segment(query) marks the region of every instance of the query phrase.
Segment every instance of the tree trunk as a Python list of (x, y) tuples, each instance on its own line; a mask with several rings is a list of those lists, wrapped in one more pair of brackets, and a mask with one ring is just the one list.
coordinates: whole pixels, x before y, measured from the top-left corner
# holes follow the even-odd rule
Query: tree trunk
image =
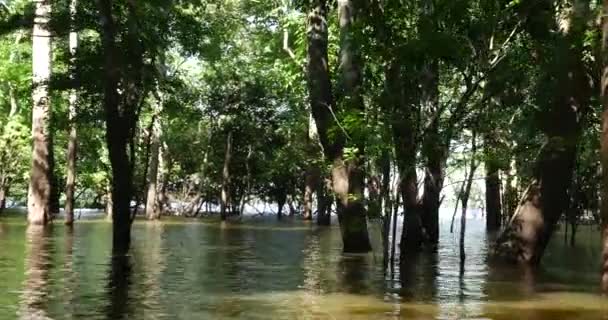
[[(590, 87), (582, 57), (583, 51), (583, 36), (586, 26), (585, 5), (575, 5), (566, 16), (568, 27), (559, 29), (561, 33), (555, 36), (549, 36), (533, 27), (531, 34), (536, 42), (535, 50), (539, 57), (553, 56), (557, 59), (540, 60), (546, 64), (543, 69), (547, 74), (541, 74), (541, 80), (553, 89), (554, 93), (541, 115), (542, 130), (546, 139), (537, 159), (532, 182), (514, 215), (497, 241), (496, 249), (499, 256), (533, 266), (538, 265), (559, 219), (569, 207), (569, 199), (568, 191), (571, 185), (576, 156), (576, 149), (580, 134), (582, 113), (589, 107)], [(556, 29), (556, 21), (550, 20), (546, 30)], [(558, 15), (547, 15), (538, 17), (533, 13), (536, 18), (551, 17)], [(545, 46), (548, 40), (554, 41), (552, 46)], [(553, 50), (546, 51), (547, 47)]]
[(150, 156), (148, 176), (148, 186), (145, 209), (146, 218), (149, 220), (156, 220), (160, 219), (161, 213), (158, 205), (159, 201), (158, 195), (159, 181), (158, 182), (159, 174), (159, 166), (161, 154), (160, 152), (162, 131), (161, 122), (161, 118), (160, 118), (163, 106), (162, 97), (159, 97), (157, 103), (152, 126), (150, 146)]
[(111, 183), (106, 187), (105, 204), (106, 208), (105, 209), (106, 219), (110, 221), (112, 220), (113, 214), (113, 200), (112, 202), (113, 197), (112, 196)]
[[(442, 136), (440, 129), (439, 116), (433, 122), (423, 141), (422, 152), (425, 162), (426, 171), (425, 172), (423, 197), (421, 202), (422, 222), (426, 234), (427, 240), (432, 247), (437, 246), (439, 239), (439, 216), (441, 189), (442, 191), (444, 180), (444, 169), (447, 158), (449, 139), (446, 143), (446, 137)], [(433, 116), (439, 109), (439, 96), (438, 81), (439, 73), (437, 61), (433, 60), (426, 63), (423, 76), (422, 101), (423, 108)]]
[[(65, 225), (72, 225), (74, 220), (74, 211), (75, 199), (74, 199), (76, 175), (77, 143), (76, 112), (76, 106), (78, 98), (76, 89), (72, 88), (69, 94), (68, 108), (69, 118), (69, 130), (66, 169), (66, 183), (65, 220)], [(78, 44), (78, 32), (72, 30), (69, 35), (69, 46), (71, 74), (71, 81), (76, 82), (76, 69), (75, 65), (76, 61), (76, 52)], [(76, 14), (77, 0), (72, 0), (70, 4), (70, 13), (73, 25)], [(72, 25), (73, 30), (76, 26)]]
[(604, 292), (608, 292), (608, 0), (603, 0), (602, 31), (602, 49), (601, 60), (602, 64), (601, 85), (601, 97), (603, 106), (602, 121), (602, 131), (600, 139), (601, 145), (600, 155), (601, 157), (602, 173), (601, 216), (603, 235), (602, 267), (601, 276), (601, 287)]
[(159, 167), (157, 182), (158, 180), (157, 193), (158, 191), (157, 200), (157, 207), (160, 215), (162, 215), (168, 203), (168, 200), (166, 192), (167, 186), (167, 179), (169, 170), (167, 164), (168, 162), (166, 158), (167, 156), (167, 146), (165, 143), (161, 143), (159, 150), (159, 162), (158, 169)]
[(466, 226), (468, 203), (473, 182), (474, 175), (477, 168), (478, 164), (475, 159), (477, 147), (476, 146), (476, 137), (474, 131), (471, 142), (471, 154), (470, 165), (468, 175), (466, 178), (466, 184), (460, 197), (462, 205), (461, 212), (461, 220), (460, 241), (459, 245), (460, 249), (460, 258), (461, 268), (463, 267), (465, 259), (465, 242)]
[(28, 223), (36, 225), (46, 225), (50, 218), (50, 207), (52, 168), (49, 162), (50, 149), (52, 148), (50, 127), (51, 105), (49, 91), (49, 83), (51, 75), (51, 37), (49, 29), (49, 23), (51, 12), (51, 5), (50, 0), (35, 0), (35, 15), (32, 38), (33, 42), (32, 46), (33, 90), (32, 97), (33, 101), (32, 122), (33, 151), (28, 194)]
[(227, 209), (229, 204), (230, 196), (229, 197), (230, 189), (230, 165), (232, 149), (232, 131), (229, 131), (227, 135), (226, 144), (224, 163), (223, 167), (222, 176), (221, 202), (221, 219), (222, 221), (226, 220), (227, 213)]
[(501, 184), (499, 172), (499, 167), (494, 159), (492, 159), (492, 153), (490, 149), (493, 142), (486, 137), (485, 144), (485, 151), (486, 155), (485, 166), (486, 173), (485, 180), (486, 194), (485, 192), (486, 226), (486, 230), (489, 232), (494, 232), (499, 230), (501, 225), (501, 214), (502, 210), (501, 203)]
[(333, 196), (327, 192), (331, 189), (329, 179), (322, 179), (322, 183), (317, 184), (317, 224), (320, 226), (329, 226), (331, 223), (331, 210), (333, 202)]
[[(303, 219), (306, 220), (312, 220), (313, 206), (313, 193), (318, 189), (321, 178), (321, 170), (318, 163), (311, 163), (305, 173), (305, 185), (303, 201), (304, 206)], [(311, 113), (309, 116), (307, 143), (307, 150), (312, 154), (319, 154), (318, 141), (319, 138), (314, 118)], [(320, 197), (318, 193), (316, 197)]]
[(0, 214), (6, 209), (6, 205), (8, 193), (8, 186), (3, 185), (5, 184), (0, 184)]
[[(133, 141), (138, 115), (137, 111), (141, 96), (141, 72), (143, 60), (143, 53), (137, 33), (134, 9), (131, 4), (127, 5), (128, 9), (128, 31), (127, 35), (129, 47), (127, 57), (120, 57), (116, 45), (116, 26), (114, 22), (112, 2), (108, 0), (96, 0), (99, 9), (103, 52), (104, 56), (103, 75), (104, 95), (103, 102), (106, 120), (106, 139), (112, 171), (111, 185), (112, 189), (113, 254), (117, 256), (125, 255), (129, 251), (132, 219), (132, 214), (130, 208), (133, 192), (133, 149)], [(119, 83), (123, 85), (122, 94), (117, 93)], [(129, 61), (123, 65), (120, 62), (125, 60)], [(129, 72), (123, 75), (126, 68)]]
[[(344, 252), (350, 253), (361, 252), (367, 252), (371, 250), (371, 246), (368, 234), (366, 212), (364, 204), (364, 142), (360, 141), (354, 141), (357, 151), (355, 155), (346, 160), (343, 143), (341, 149), (333, 159), (332, 177), (333, 181), (333, 188), (338, 197), (338, 216), (343, 240)], [(340, 41), (339, 64), (342, 95), (341, 98), (345, 109), (356, 114), (365, 111), (363, 98), (361, 94), (362, 74), (362, 63), (357, 44), (354, 23), (359, 9), (352, 0), (338, 0), (338, 16), (340, 31)]]
[(305, 178), (304, 204), (304, 208), (303, 217), (304, 220), (311, 220), (312, 218), (312, 203), (313, 199), (312, 199), (314, 188), (314, 184), (312, 180), (314, 179), (309, 172), (307, 172)]
[(416, 133), (414, 120), (414, 116), (416, 112), (413, 105), (407, 104), (404, 96), (403, 87), (404, 83), (401, 77), (401, 69), (398, 63), (394, 60), (386, 72), (386, 85), (388, 100), (392, 107), (392, 112), (394, 120), (392, 127), (395, 149), (396, 161), (400, 176), (399, 187), (400, 195), (404, 205), (404, 215), (400, 245), (401, 252), (414, 252), (419, 250), (422, 244), (423, 238), (420, 211), (420, 207), (418, 199), (418, 185), (416, 169), (416, 156), (417, 152)]
[(278, 220), (281, 220), (283, 215), (283, 208), (286, 202), (286, 195), (282, 194), (281, 193), (277, 199), (277, 204), (278, 208), (277, 215)]

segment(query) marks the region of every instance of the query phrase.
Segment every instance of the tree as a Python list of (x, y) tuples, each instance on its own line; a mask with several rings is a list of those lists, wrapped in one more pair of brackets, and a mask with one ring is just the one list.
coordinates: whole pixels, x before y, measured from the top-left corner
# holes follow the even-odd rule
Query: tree
[[(65, 225), (72, 225), (74, 220), (75, 193), (76, 179), (77, 142), (76, 113), (78, 98), (76, 89), (72, 89), (69, 95), (68, 121), (70, 126), (69, 131), (67, 154), (66, 192), (65, 209)], [(71, 57), (72, 81), (76, 81), (76, 70), (75, 65), (76, 61), (75, 57), (78, 44), (78, 34), (76, 30), (71, 30), (69, 37), (69, 49)], [(74, 22), (77, 14), (77, 0), (70, 1), (70, 14), (72, 21), (72, 29), (76, 26)]]
[[(542, 67), (535, 98), (544, 107), (538, 115), (539, 125), (546, 138), (536, 158), (531, 182), (524, 193), (521, 201), (509, 223), (497, 241), (497, 253), (505, 258), (531, 265), (538, 265), (558, 220), (566, 211), (569, 206), (568, 194), (575, 165), (576, 152), (582, 126), (581, 122), (582, 116), (588, 109), (591, 89), (583, 58), (584, 53), (583, 36), (586, 30), (589, 12), (588, 3), (573, 1), (563, 14), (557, 16), (554, 3), (537, 4), (529, 8), (528, 32), (533, 40), (534, 56)], [(556, 16), (561, 20), (555, 21)]]
[(604, 292), (608, 292), (608, 0), (603, 0), (602, 14), (603, 12), (601, 23), (602, 30), (601, 53), (601, 71), (601, 100), (603, 108), (602, 119), (602, 130), (600, 139), (601, 143), (602, 184), (601, 195), (601, 213), (603, 238), (602, 239), (602, 254), (601, 287)]
[(52, 167), (49, 159), (52, 155), (50, 151), (52, 147), (52, 132), (50, 127), (51, 105), (49, 90), (49, 85), (51, 74), (51, 37), (49, 26), (51, 11), (51, 4), (50, 0), (35, 1), (35, 15), (32, 38), (33, 89), (32, 96), (33, 101), (32, 122), (32, 136), (33, 140), (32, 163), (28, 196), (28, 223), (38, 225), (46, 225), (51, 218), (50, 213)]

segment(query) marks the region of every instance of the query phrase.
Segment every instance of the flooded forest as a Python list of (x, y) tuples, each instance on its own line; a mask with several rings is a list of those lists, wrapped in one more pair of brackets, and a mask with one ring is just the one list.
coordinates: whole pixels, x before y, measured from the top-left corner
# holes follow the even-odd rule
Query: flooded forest
[(608, 317), (608, 123), (608, 0), (0, 0), (0, 319), (513, 319), (599, 319)]

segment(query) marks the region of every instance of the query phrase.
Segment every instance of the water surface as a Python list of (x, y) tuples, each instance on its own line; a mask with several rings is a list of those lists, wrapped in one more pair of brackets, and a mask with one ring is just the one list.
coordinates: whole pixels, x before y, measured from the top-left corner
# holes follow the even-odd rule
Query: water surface
[(342, 255), (339, 228), (319, 228), (312, 224), (295, 220), (277, 222), (272, 218), (253, 218), (227, 224), (173, 219), (160, 223), (137, 222), (133, 227), (133, 247), (129, 257), (111, 258), (111, 225), (104, 221), (80, 221), (71, 231), (58, 223), (45, 231), (25, 227), (21, 217), (2, 217), (0, 221), (0, 319), (461, 319), (608, 319), (608, 303), (597, 293), (599, 249), (599, 235), (593, 227), (580, 227), (578, 242), (574, 248), (564, 244), (563, 235), (557, 234), (549, 247), (542, 270), (533, 272), (494, 263), (487, 258), (488, 244), (482, 221), (470, 220), (467, 230), (465, 264), (460, 264), (457, 233), (450, 234), (447, 223), (442, 224), (441, 242), (437, 252), (405, 257), (400, 269), (398, 261), (385, 272), (378, 232), (373, 232), (376, 252), (365, 255)]

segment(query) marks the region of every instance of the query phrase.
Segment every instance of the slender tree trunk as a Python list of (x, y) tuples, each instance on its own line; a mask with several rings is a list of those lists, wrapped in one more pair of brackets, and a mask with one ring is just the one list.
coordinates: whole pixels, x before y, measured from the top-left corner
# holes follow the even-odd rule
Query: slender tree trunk
[(603, 241), (601, 280), (601, 287), (604, 292), (608, 292), (608, 0), (603, 0), (602, 31), (602, 49), (601, 60), (602, 64), (601, 85), (601, 97), (603, 106), (602, 121), (602, 131), (600, 139), (601, 144), (600, 157), (601, 155), (602, 173), (601, 216), (603, 235)]
[(105, 209), (106, 219), (110, 221), (112, 220), (113, 214), (113, 200), (112, 202), (113, 197), (112, 196), (111, 183), (106, 187), (105, 204), (106, 208)]
[(6, 205), (8, 194), (8, 185), (7, 187), (4, 183), (0, 183), (0, 214), (6, 209)]
[(477, 147), (476, 146), (476, 137), (474, 131), (471, 142), (471, 154), (470, 165), (468, 175), (466, 178), (466, 184), (464, 188), (460, 198), (462, 203), (461, 214), (460, 245), (460, 261), (462, 267), (465, 259), (465, 242), (466, 226), (468, 203), (473, 182), (474, 175), (478, 165), (478, 163), (475, 159)]
[(163, 106), (162, 95), (159, 92), (159, 97), (157, 102), (152, 128), (150, 146), (150, 156), (148, 176), (148, 187), (146, 199), (146, 207), (145, 205), (146, 216), (148, 220), (156, 220), (160, 219), (161, 214), (159, 206), (158, 207), (159, 169), (160, 157), (162, 156), (160, 152), (162, 131), (161, 122), (161, 114)]
[(221, 220), (226, 220), (227, 210), (229, 204), (230, 196), (229, 197), (230, 189), (230, 165), (232, 149), (232, 131), (229, 131), (227, 135), (226, 144), (224, 163), (223, 167), (222, 176), (221, 205)]
[[(317, 163), (311, 163), (305, 173), (305, 184), (303, 201), (304, 205), (303, 220), (312, 220), (313, 204), (313, 194), (318, 188), (321, 178), (321, 171)], [(318, 153), (317, 143), (314, 142), (319, 140), (315, 121), (311, 112), (309, 119), (307, 141), (307, 148), (310, 153)]]
[[(76, 89), (72, 88), (69, 94), (68, 108), (69, 118), (69, 127), (68, 144), (66, 168), (67, 172), (66, 177), (66, 190), (65, 213), (65, 225), (72, 225), (74, 221), (74, 209), (75, 201), (74, 196), (75, 192), (76, 174), (77, 144), (76, 111), (78, 97)], [(69, 44), (71, 71), (72, 73), (71, 78), (75, 88), (76, 76), (75, 64), (76, 62), (76, 52), (78, 45), (78, 34), (75, 30), (69, 33)], [(73, 25), (76, 14), (77, 0), (72, 0), (70, 4), (70, 13)], [(74, 25), (71, 27), (74, 29)]]
[[(333, 99), (329, 71), (328, 48), (328, 27), (327, 4), (326, 0), (316, 0), (308, 17), (308, 27), (307, 31), (308, 41), (308, 53), (307, 74), (311, 111), (319, 138), (322, 146), (325, 159), (331, 161), (337, 154), (341, 146), (341, 134), (337, 135), (333, 140), (329, 133), (331, 128), (335, 127), (334, 120), (332, 114)], [(330, 225), (330, 217), (329, 212), (331, 207), (330, 200), (331, 198), (326, 191), (331, 190), (331, 186), (325, 189), (325, 183), (320, 183), (317, 191), (318, 207), (317, 223), (320, 225)]]
[(333, 202), (333, 197), (329, 194), (328, 190), (330, 190), (328, 179), (322, 179), (322, 183), (317, 184), (317, 224), (320, 226), (329, 226), (331, 223), (331, 210)]
[(501, 225), (501, 214), (502, 210), (501, 203), (501, 183), (500, 179), (499, 168), (496, 162), (492, 157), (492, 153), (490, 149), (493, 142), (486, 137), (485, 144), (485, 151), (486, 155), (485, 168), (486, 172), (485, 183), (486, 191), (485, 195), (486, 211), (486, 230), (489, 232), (494, 232), (499, 230)]
[(159, 150), (159, 165), (158, 179), (158, 183), (157, 190), (158, 188), (157, 204), (158, 212), (162, 215), (164, 211), (168, 201), (166, 192), (167, 184), (168, 171), (169, 171), (167, 164), (168, 162), (166, 158), (167, 156), (167, 146), (165, 143), (161, 143)]
[(35, 0), (35, 15), (32, 38), (33, 42), (32, 52), (33, 84), (33, 92), (32, 131), (33, 143), (32, 162), (28, 194), (28, 223), (36, 225), (46, 225), (50, 218), (50, 205), (52, 169), (49, 163), (49, 157), (51, 146), (50, 118), (51, 114), (51, 104), (49, 90), (49, 84), (51, 73), (51, 37), (48, 25), (51, 13), (51, 5), (50, 0)]
[(312, 220), (313, 194), (315, 187), (314, 182), (315, 178), (310, 170), (306, 172), (305, 177), (304, 203), (304, 207), (303, 218), (305, 220)]

